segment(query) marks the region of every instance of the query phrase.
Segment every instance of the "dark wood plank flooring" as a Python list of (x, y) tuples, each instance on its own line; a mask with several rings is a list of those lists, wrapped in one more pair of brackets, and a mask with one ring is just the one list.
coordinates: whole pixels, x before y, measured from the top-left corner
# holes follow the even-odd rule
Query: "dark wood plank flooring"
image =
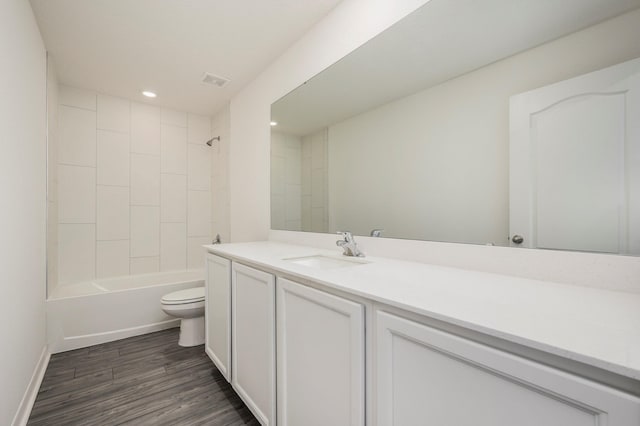
[(184, 348), (177, 345), (179, 329), (177, 328), (52, 355), (28, 422), (28, 426), (89, 425), (213, 425), (217, 426), (258, 425), (257, 421), (206, 355), (203, 346)]

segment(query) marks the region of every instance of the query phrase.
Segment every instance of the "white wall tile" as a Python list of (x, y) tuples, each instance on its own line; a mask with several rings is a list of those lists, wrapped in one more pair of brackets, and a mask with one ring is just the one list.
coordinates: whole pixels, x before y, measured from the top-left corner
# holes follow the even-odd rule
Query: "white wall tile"
[(312, 156), (312, 143), (311, 138), (307, 136), (303, 138), (301, 145), (302, 153), (302, 158), (309, 158), (309, 160)]
[(83, 167), (63, 165), (59, 165), (58, 170), (59, 205), (58, 218), (59, 223), (95, 223), (96, 217), (96, 169), (89, 167)]
[(211, 163), (211, 148), (204, 144), (200, 145), (188, 144), (188, 188), (191, 190), (210, 190), (211, 180), (211, 175), (210, 171)]
[(285, 221), (301, 221), (301, 185), (286, 185), (285, 198)]
[(190, 237), (187, 241), (187, 269), (204, 269), (205, 265), (205, 255), (206, 251), (202, 246), (207, 244), (211, 244), (212, 239), (209, 237)]
[(230, 236), (230, 231), (228, 222), (223, 224), (221, 224), (218, 232), (220, 236), (223, 243), (228, 243), (231, 241)]
[(201, 116), (200, 115), (188, 114), (188, 143), (193, 144), (202, 145), (206, 146), (205, 142), (211, 139), (211, 121), (209, 117)]
[(285, 158), (277, 156), (271, 156), (271, 169), (270, 173), (271, 185), (271, 194), (284, 195), (285, 189), (285, 167), (286, 165)]
[(183, 127), (187, 127), (187, 113), (179, 111), (169, 109), (165, 108), (162, 108), (161, 113), (161, 120), (162, 124), (167, 124), (167, 125)]
[(302, 158), (301, 174), (302, 194), (305, 195), (311, 195), (311, 157)]
[(97, 278), (103, 278), (129, 275), (130, 262), (129, 253), (129, 240), (122, 241), (97, 241), (97, 265), (96, 274)]
[(286, 183), (291, 184), (301, 184), (301, 153), (300, 148), (296, 149), (286, 148), (286, 168), (285, 177)]
[(311, 195), (303, 195), (301, 199), (301, 229), (304, 231), (312, 231), (312, 218)]
[(324, 207), (325, 203), (325, 173), (323, 169), (313, 169), (312, 172), (312, 180), (311, 184), (312, 192), (311, 191), (312, 199), (312, 207)]
[(99, 94), (97, 95), (97, 129), (108, 130), (119, 132), (129, 133), (130, 129), (130, 101), (120, 98)]
[(187, 130), (184, 128), (163, 124), (161, 127), (161, 173), (187, 174), (187, 142), (186, 138)]
[(187, 177), (183, 175), (165, 174), (161, 174), (161, 222), (181, 222), (186, 223), (187, 219)]
[(227, 211), (228, 213), (228, 192), (226, 189), (218, 192), (216, 195), (212, 197), (212, 221), (217, 224), (222, 224), (227, 222), (228, 218)]
[(160, 266), (160, 271), (178, 270), (182, 270), (186, 269), (186, 252), (187, 250), (186, 223), (161, 223), (161, 243)]
[(68, 86), (60, 85), (58, 94), (59, 98), (59, 104), (73, 107), (86, 109), (94, 111), (96, 110), (96, 94), (95, 92)]
[(217, 191), (224, 190), (228, 189), (228, 175), (226, 171), (226, 167), (215, 171), (216, 173), (212, 175), (212, 189)]
[(129, 135), (111, 131), (97, 130), (97, 181), (98, 185), (106, 185), (129, 186)]
[[(212, 176), (222, 176), (226, 177), (228, 168), (228, 159), (227, 154), (222, 152), (222, 148), (218, 149), (219, 148), (214, 146), (212, 149), (212, 169), (211, 167)], [(220, 147), (226, 146), (225, 144), (221, 142)]]
[(65, 164), (96, 167), (96, 113), (92, 111), (66, 106), (60, 106), (59, 111), (59, 142), (58, 163)]
[(212, 216), (211, 215), (211, 209), (210, 192), (204, 191), (188, 191), (188, 218), (187, 222), (188, 228), (188, 237), (207, 237), (211, 234), (210, 225)]
[(141, 154), (131, 154), (131, 205), (147, 205), (160, 206), (160, 158), (156, 156)]
[(286, 221), (285, 229), (287, 230), (296, 231), (301, 231), (302, 229), (301, 220), (297, 220), (293, 221)]
[(273, 194), (271, 197), (271, 207), (270, 211), (271, 217), (271, 229), (285, 229), (286, 223), (285, 213), (286, 209), (285, 204), (285, 199), (284, 195)]
[(326, 160), (326, 153), (327, 145), (324, 139), (320, 137), (314, 137), (311, 150), (312, 150), (312, 168), (315, 169), (324, 168)]
[(312, 208), (312, 221), (311, 232), (326, 232), (325, 225), (325, 219), (324, 221), (325, 214), (325, 210), (324, 207)]
[(280, 157), (285, 157), (285, 145), (284, 138), (286, 138), (286, 134), (272, 131), (271, 134), (271, 140), (270, 151), (271, 155), (274, 155)]
[(160, 112), (160, 108), (139, 103), (133, 102), (131, 106), (131, 152), (145, 154), (160, 155), (160, 131), (161, 125)]
[(144, 274), (158, 272), (159, 270), (159, 257), (158, 256), (154, 257), (146, 257), (130, 258), (130, 275)]
[[(65, 87), (56, 102), (59, 106), (59, 148), (49, 158), (61, 167), (49, 181), (50, 188), (58, 188), (56, 197), (50, 197), (48, 202), (60, 216), (57, 222), (90, 223), (92, 232), (86, 246), (91, 245), (92, 251), (81, 250), (93, 259), (91, 263), (83, 262), (83, 267), (76, 267), (77, 257), (72, 249), (60, 254), (56, 269), (64, 265), (61, 275), (86, 279), (126, 274), (150, 273), (168, 269), (201, 268), (200, 245), (210, 243), (213, 224), (228, 242), (228, 140), (207, 148), (205, 142), (212, 136), (212, 121), (208, 118), (78, 89)], [(228, 128), (216, 128), (217, 134), (228, 138)], [(215, 186), (217, 196), (215, 201), (210, 193)], [(65, 243), (70, 246), (72, 237), (67, 236)], [(54, 226), (57, 232), (63, 225)], [(215, 205), (218, 213), (212, 214)]]
[(159, 256), (160, 252), (160, 240), (159, 236), (160, 224), (160, 208), (149, 206), (131, 206), (131, 229), (130, 233), (131, 237), (131, 257), (144, 257)]
[(61, 224), (59, 227), (59, 265), (58, 272), (60, 285), (95, 279), (95, 249), (96, 245), (94, 224)]
[(129, 234), (130, 208), (129, 203), (129, 187), (124, 187), (104, 186), (98, 185), (97, 190), (97, 240), (129, 240)]

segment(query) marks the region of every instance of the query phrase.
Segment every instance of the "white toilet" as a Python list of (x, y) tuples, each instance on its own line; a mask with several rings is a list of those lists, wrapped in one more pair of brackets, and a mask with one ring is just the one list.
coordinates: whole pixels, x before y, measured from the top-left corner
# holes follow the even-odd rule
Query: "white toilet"
[(205, 291), (204, 287), (196, 287), (170, 293), (162, 297), (161, 302), (162, 310), (167, 314), (181, 319), (179, 345), (185, 347), (189, 347), (204, 344), (205, 338), (204, 307)]

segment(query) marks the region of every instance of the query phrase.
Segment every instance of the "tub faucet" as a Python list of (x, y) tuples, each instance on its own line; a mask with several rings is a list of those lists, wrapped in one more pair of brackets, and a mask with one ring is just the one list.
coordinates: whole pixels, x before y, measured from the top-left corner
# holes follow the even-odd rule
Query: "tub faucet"
[(342, 236), (343, 239), (336, 241), (336, 245), (342, 247), (344, 251), (342, 255), (348, 256), (361, 257), (365, 257), (364, 253), (360, 251), (350, 231), (338, 231), (337, 234)]

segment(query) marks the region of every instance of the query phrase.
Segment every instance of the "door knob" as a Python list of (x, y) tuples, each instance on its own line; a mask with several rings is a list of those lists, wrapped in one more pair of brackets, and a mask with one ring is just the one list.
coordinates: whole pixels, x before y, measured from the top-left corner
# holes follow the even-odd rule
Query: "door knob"
[(523, 243), (524, 242), (524, 238), (520, 235), (516, 234), (511, 238), (511, 240), (514, 244), (518, 244), (518, 245)]

